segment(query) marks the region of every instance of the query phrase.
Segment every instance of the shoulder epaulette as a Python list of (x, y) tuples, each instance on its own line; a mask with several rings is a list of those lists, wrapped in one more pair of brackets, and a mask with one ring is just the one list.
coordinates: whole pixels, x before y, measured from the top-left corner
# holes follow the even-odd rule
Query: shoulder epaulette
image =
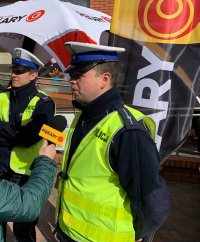
[(41, 98), (39, 99), (41, 99), (45, 102), (52, 100), (51, 99), (51, 98), (43, 93), (39, 92), (35, 95)]
[(124, 106), (122, 107), (121, 107), (117, 109), (123, 119), (124, 123), (124, 127), (125, 126), (127, 130), (138, 129), (142, 129), (140, 130), (147, 131), (150, 135), (150, 132), (148, 128), (145, 123), (144, 123), (142, 119), (138, 120), (136, 120), (132, 113)]

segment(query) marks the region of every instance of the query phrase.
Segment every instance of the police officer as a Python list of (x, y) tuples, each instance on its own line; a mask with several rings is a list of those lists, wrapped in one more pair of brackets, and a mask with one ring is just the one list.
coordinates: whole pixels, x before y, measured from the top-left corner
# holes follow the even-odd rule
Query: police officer
[[(44, 123), (48, 124), (49, 120), (54, 116), (55, 108), (53, 100), (44, 93), (36, 89), (36, 82), (39, 70), (44, 64), (34, 55), (25, 49), (19, 48), (15, 48), (13, 52), (13, 61), (11, 67), (11, 80), (7, 89), (0, 93), (0, 178), (16, 183), (21, 186), (26, 182), (31, 172), (30, 167), (35, 157), (37, 157), (41, 144), (41, 137), (38, 136), (39, 131)], [(36, 236), (35, 227), (36, 221), (29, 223), (13, 223), (13, 230), (18, 241), (23, 242), (36, 241)], [(6, 227), (4, 223), (4, 237), (6, 237)]]
[(119, 60), (118, 53), (123, 52), (123, 48), (105, 46), (74, 42), (66, 42), (66, 48), (72, 57), (71, 64), (66, 70), (70, 77), (74, 97), (73, 106), (80, 110), (76, 115), (71, 125), (67, 138), (62, 167), (62, 174), (58, 191), (59, 197), (57, 211), (57, 237), (61, 242), (78, 241), (120, 242), (125, 241), (147, 241), (168, 216), (169, 206), (169, 196), (164, 180), (159, 174), (159, 166), (160, 158), (154, 141), (155, 135), (155, 122), (150, 118), (145, 116), (140, 112), (124, 104), (116, 87), (118, 72)]

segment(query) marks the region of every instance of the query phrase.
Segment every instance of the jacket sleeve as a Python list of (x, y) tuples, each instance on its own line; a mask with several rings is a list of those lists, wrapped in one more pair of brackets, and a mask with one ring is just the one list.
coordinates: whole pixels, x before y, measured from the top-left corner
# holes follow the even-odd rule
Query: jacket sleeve
[(149, 236), (155, 232), (167, 218), (169, 211), (169, 194), (164, 179), (159, 174), (160, 168), (159, 164), (160, 158), (155, 144), (148, 133), (141, 130), (127, 130), (123, 129), (119, 135), (115, 138), (111, 147), (110, 158), (113, 169), (118, 173), (121, 185), (125, 190), (131, 202), (131, 206), (133, 217), (133, 224), (136, 234), (136, 239), (143, 238), (143, 239)]
[(54, 115), (55, 111), (55, 106), (52, 100), (50, 98), (49, 101), (45, 102), (43, 100), (39, 100), (33, 113), (32, 119), (25, 126), (21, 126), (21, 122), (20, 124), (15, 124), (8, 122), (0, 122), (0, 143), (4, 146), (12, 147), (15, 146), (20, 146), (29, 147), (40, 140), (41, 138), (38, 134), (43, 124), (48, 124), (50, 120)]
[(12, 147), (12, 143), (14, 138), (15, 137), (17, 132), (15, 128), (15, 125), (11, 124), (13, 123), (2, 121), (0, 121), (0, 142), (1, 146), (8, 147)]
[(34, 160), (34, 167), (31, 175), (28, 181), (25, 185), (21, 187), (14, 183), (11, 183), (5, 180), (0, 180), (0, 193), (4, 195), (0, 197), (0, 221), (20, 221), (18, 222), (33, 221), (38, 217), (50, 194), (57, 168), (55, 163), (56, 162), (45, 156), (40, 156)]

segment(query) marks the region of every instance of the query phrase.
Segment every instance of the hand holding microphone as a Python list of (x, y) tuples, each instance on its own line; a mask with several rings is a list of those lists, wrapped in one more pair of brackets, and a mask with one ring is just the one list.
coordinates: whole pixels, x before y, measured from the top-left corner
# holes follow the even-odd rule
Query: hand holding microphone
[(49, 145), (47, 140), (45, 139), (44, 138), (43, 144), (39, 152), (39, 155), (44, 155), (49, 157), (50, 159), (54, 160), (56, 155), (56, 151), (55, 146), (53, 143)]

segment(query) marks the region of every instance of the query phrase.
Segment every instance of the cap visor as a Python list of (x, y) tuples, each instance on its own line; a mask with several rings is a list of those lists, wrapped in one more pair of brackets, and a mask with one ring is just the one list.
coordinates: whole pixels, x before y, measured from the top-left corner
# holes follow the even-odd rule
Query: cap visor
[(84, 73), (88, 71), (100, 62), (94, 62), (92, 63), (77, 63), (73, 65), (73, 64), (68, 66), (65, 71), (65, 73), (69, 73), (67, 74), (71, 75), (75, 73)]
[(27, 67), (27, 66), (12, 64), (14, 65), (9, 66), (10, 69), (14, 70), (27, 71), (34, 70), (30, 68)]

